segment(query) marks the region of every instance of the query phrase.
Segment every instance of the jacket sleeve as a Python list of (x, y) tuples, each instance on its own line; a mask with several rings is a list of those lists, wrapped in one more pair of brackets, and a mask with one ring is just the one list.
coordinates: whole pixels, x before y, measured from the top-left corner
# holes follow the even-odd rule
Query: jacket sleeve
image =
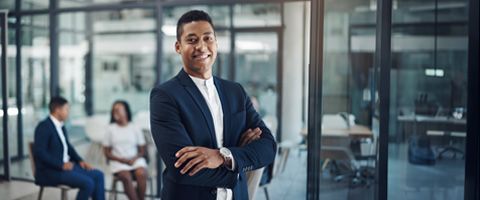
[(63, 164), (63, 163), (61, 159), (55, 159), (55, 155), (50, 155), (47, 150), (49, 140), (52, 138), (52, 132), (47, 129), (44, 125), (45, 124), (39, 124), (35, 130), (34, 136), (33, 155), (34, 153), (35, 162), (41, 162), (57, 170), (62, 170)]
[(277, 149), (275, 140), (270, 130), (269, 130), (261, 119), (259, 114), (255, 110), (252, 104), (250, 99), (242, 87), (239, 85), (242, 91), (245, 100), (246, 120), (246, 128), (254, 128), (259, 127), (262, 132), (260, 139), (254, 141), (242, 147), (229, 147), (230, 151), (231, 151), (236, 164), (235, 170), (241, 172), (251, 171), (252, 170), (267, 166), (273, 162), (276, 154), (276, 149)]
[(179, 168), (175, 168), (174, 165), (177, 159), (174, 154), (185, 146), (194, 146), (194, 145), (185, 128), (182, 122), (179, 108), (174, 99), (167, 94), (166, 92), (159, 88), (154, 88), (151, 93), (150, 100), (150, 118), (152, 137), (156, 145), (156, 147), (166, 166), (166, 177), (172, 181), (180, 184), (210, 187), (219, 187), (232, 188), (237, 184), (238, 173), (230, 171), (223, 167), (220, 167), (216, 169), (203, 169), (193, 176), (189, 176), (188, 174), (181, 174)]

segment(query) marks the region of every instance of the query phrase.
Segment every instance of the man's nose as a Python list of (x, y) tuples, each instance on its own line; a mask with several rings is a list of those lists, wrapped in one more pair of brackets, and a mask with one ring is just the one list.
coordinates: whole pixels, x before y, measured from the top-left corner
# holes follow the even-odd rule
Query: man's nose
[(205, 50), (207, 46), (206, 42), (205, 42), (202, 40), (201, 40), (197, 43), (196, 48), (196, 50), (200, 51), (204, 51)]

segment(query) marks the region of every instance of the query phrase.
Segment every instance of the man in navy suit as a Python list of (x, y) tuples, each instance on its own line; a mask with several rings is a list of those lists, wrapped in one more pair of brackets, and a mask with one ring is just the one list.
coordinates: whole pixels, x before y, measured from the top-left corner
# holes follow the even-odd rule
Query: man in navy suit
[(53, 97), (49, 104), (50, 116), (39, 123), (35, 130), (34, 146), (33, 151), (36, 170), (35, 177), (35, 181), (37, 185), (55, 186), (60, 184), (70, 186), (79, 189), (76, 200), (87, 200), (90, 196), (95, 200), (101, 200), (105, 199), (104, 188), (104, 176), (102, 172), (94, 169), (80, 157), (68, 140), (67, 134), (63, 124), (68, 117), (69, 111), (68, 101), (61, 97)]
[(212, 66), (217, 56), (217, 42), (213, 24), (208, 14), (202, 11), (194, 10), (186, 13), (180, 18), (177, 24), (177, 40), (175, 44), (175, 50), (181, 56), (183, 63), (183, 68), (178, 75), (165, 83), (157, 86), (152, 90), (150, 98), (151, 127), (152, 135), (159, 153), (166, 166), (163, 181), (162, 200), (248, 200), (248, 195), (245, 172), (263, 167), (273, 162), (276, 152), (276, 143), (271, 133), (253, 107), (249, 97), (240, 84), (212, 76)]

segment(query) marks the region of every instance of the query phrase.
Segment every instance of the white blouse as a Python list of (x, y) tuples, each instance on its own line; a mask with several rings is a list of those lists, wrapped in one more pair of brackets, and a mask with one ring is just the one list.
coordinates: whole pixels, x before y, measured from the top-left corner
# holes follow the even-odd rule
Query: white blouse
[[(126, 126), (119, 126), (117, 123), (113, 123), (108, 126), (103, 143), (104, 146), (112, 148), (112, 153), (114, 156), (126, 159), (130, 159), (134, 157), (138, 154), (138, 146), (142, 146), (146, 144), (144, 136), (140, 129), (134, 125), (130, 123)], [(146, 168), (147, 166), (146, 160), (143, 158), (138, 158), (133, 165), (130, 165), (111, 160), (110, 163), (111, 172), (114, 173), (125, 170), (128, 171), (136, 169), (140, 167)]]

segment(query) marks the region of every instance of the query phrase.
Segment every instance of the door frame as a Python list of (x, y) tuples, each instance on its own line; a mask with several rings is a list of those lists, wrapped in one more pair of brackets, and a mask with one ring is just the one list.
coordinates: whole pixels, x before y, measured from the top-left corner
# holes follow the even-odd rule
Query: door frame
[(0, 24), (1, 56), (1, 72), (2, 70), (1, 79), (2, 85), (1, 89), (2, 97), (2, 108), (3, 114), (2, 121), (3, 135), (1, 136), (3, 140), (3, 163), (4, 169), (3, 174), (0, 175), (0, 179), (7, 180), (9, 181), (11, 179), (10, 174), (10, 161), (9, 150), (8, 143), (9, 145), (8, 132), (8, 97), (7, 82), (8, 84), (7, 77), (8, 70), (7, 61), (7, 53), (8, 31), (8, 26), (7, 22), (8, 16), (8, 11), (4, 10), (0, 10)]

